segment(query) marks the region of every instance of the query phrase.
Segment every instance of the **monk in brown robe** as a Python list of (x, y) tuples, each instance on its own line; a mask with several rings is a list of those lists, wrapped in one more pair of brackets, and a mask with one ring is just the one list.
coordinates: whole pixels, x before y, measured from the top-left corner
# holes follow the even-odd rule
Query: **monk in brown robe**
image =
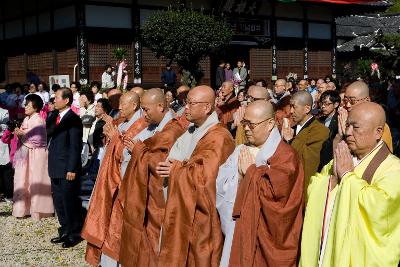
[(274, 111), (271, 103), (264, 101), (255, 101), (247, 107), (242, 122), (248, 143), (237, 147), (235, 151), (220, 168), (217, 180), (217, 208), (220, 216), (225, 238), (223, 254), (220, 267), (231, 266), (296, 266), (299, 250), (300, 237), (303, 218), (303, 192), (304, 174), (301, 162), (295, 150), (282, 140), (274, 118)]
[(167, 196), (167, 201), (163, 220), (159, 247), (153, 249), (159, 252), (157, 266), (218, 266), (222, 252), (223, 240), (219, 219), (216, 208), (216, 179), (219, 167), (234, 150), (234, 142), (232, 137), (224, 126), (219, 124), (218, 117), (214, 109), (215, 97), (214, 92), (209, 86), (199, 86), (192, 89), (189, 93), (185, 113), (187, 118), (191, 123), (188, 130), (176, 141), (169, 154), (167, 161), (158, 163), (157, 173), (168, 181)]
[[(158, 125), (154, 135), (150, 138), (143, 141), (130, 142), (127, 144), (131, 152), (132, 156), (117, 199), (121, 207), (121, 212), (117, 221), (120, 221), (122, 230), (119, 255), (119, 260), (123, 266), (148, 266), (150, 260), (156, 256), (152, 248), (159, 240), (159, 232), (161, 228), (161, 221), (165, 204), (163, 193), (163, 179), (158, 176), (155, 171), (156, 165), (161, 161), (165, 161), (172, 146), (180, 135), (184, 133), (184, 129), (175, 118), (173, 111), (169, 110), (163, 92), (159, 89), (151, 89), (146, 91), (142, 99), (142, 108), (146, 119), (149, 123)], [(119, 248), (119, 243), (114, 245)]]
[(230, 130), (231, 130), (231, 126), (234, 120), (233, 115), (234, 112), (240, 107), (240, 103), (237, 99), (234, 94), (234, 90), (233, 83), (232, 81), (226, 81), (222, 84), (221, 89), (223, 100), (223, 102), (217, 106), (217, 111), (220, 122), (224, 125)]
[(142, 116), (140, 108), (140, 101), (138, 95), (133, 92), (128, 92), (123, 95), (120, 100), (120, 115), (119, 119), (110, 122), (109, 117), (104, 120), (108, 121), (104, 127), (104, 133), (108, 136), (110, 141), (107, 145), (105, 154), (100, 167), (90, 202), (88, 211), (81, 235), (88, 242), (86, 258), (87, 262), (93, 265), (98, 265), (100, 260), (101, 252), (108, 231), (112, 209), (118, 189), (122, 178), (121, 171), (121, 167), (123, 162), (124, 138), (133, 138), (145, 129), (148, 125)]

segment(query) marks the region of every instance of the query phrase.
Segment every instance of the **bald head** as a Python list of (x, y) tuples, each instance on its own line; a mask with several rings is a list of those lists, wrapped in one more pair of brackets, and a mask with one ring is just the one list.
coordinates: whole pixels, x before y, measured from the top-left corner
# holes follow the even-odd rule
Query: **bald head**
[(140, 87), (134, 87), (130, 90), (136, 93), (140, 98), (142, 97), (144, 93), (144, 89)]
[(268, 100), (271, 98), (267, 89), (267, 88), (261, 86), (257, 86), (253, 85), (254, 86), (250, 86), (248, 90), (248, 94), (251, 98), (255, 99), (259, 99)]
[(313, 99), (311, 95), (311, 94), (306, 91), (299, 91), (292, 95), (291, 101), (295, 102), (299, 105), (301, 106), (305, 106), (307, 105), (311, 107), (312, 107), (313, 103)]
[(215, 94), (214, 90), (210, 87), (205, 85), (203, 85), (195, 87), (189, 91), (188, 97), (195, 97), (196, 99), (196, 101), (200, 101), (209, 103), (213, 105), (215, 102)]
[(349, 113), (345, 134), (345, 140), (352, 153), (359, 159), (364, 157), (376, 147), (377, 143), (381, 140), (383, 133), (386, 119), (384, 110), (379, 104), (368, 102), (364, 102), (354, 106)]
[(246, 107), (243, 122), (242, 124), (244, 128), (246, 138), (249, 144), (256, 147), (261, 147), (266, 141), (275, 125), (274, 114), (274, 110), (272, 105), (270, 102), (262, 100), (258, 100), (251, 103)]
[(372, 127), (384, 127), (386, 121), (386, 117), (384, 109), (378, 104), (377, 103), (369, 102), (365, 102), (357, 105), (353, 107), (353, 108), (349, 114), (355, 114), (361, 119), (362, 119), (365, 124), (369, 124)]
[(160, 88), (153, 88), (146, 91), (143, 96), (141, 100), (142, 100), (142, 107), (146, 121), (151, 124), (155, 124), (157, 125), (161, 122), (165, 115), (169, 111), (168, 106), (166, 102), (165, 96), (163, 92)]
[(150, 89), (145, 92), (144, 93), (142, 99), (143, 97), (143, 102), (154, 104), (161, 103), (165, 104), (165, 96), (161, 88), (153, 88), (151, 89)]
[(132, 92), (127, 92), (120, 97), (119, 105), (120, 115), (123, 118), (129, 120), (139, 108), (140, 106), (140, 99), (138, 95), (136, 93)]
[(212, 88), (208, 86), (203, 85), (201, 86), (197, 86), (190, 90), (187, 97), (188, 101), (186, 105), (185, 114), (187, 120), (193, 123), (196, 127), (200, 127), (207, 119), (214, 110), (215, 108), (215, 94)]
[(251, 115), (254, 119), (255, 118), (259, 119), (259, 121), (274, 117), (274, 109), (271, 103), (267, 101), (258, 100), (249, 104), (246, 108), (245, 112), (247, 115)]
[(121, 96), (120, 101), (123, 102), (121, 101), (126, 101), (130, 103), (134, 103), (134, 104), (138, 105), (140, 104), (140, 100), (139, 95), (134, 92), (130, 91), (125, 93)]
[(114, 109), (118, 109), (119, 105), (120, 98), (122, 94), (122, 91), (119, 89), (113, 88), (115, 89), (111, 89), (107, 94), (107, 96), (109, 100), (110, 104), (113, 110)]
[(185, 85), (182, 85), (178, 87), (177, 90), (177, 95), (188, 92), (190, 89), (189, 87)]
[(357, 81), (352, 83), (346, 88), (345, 95), (345, 96), (352, 97), (354, 97), (358, 99), (363, 98), (369, 97), (369, 88), (367, 84), (363, 81)]

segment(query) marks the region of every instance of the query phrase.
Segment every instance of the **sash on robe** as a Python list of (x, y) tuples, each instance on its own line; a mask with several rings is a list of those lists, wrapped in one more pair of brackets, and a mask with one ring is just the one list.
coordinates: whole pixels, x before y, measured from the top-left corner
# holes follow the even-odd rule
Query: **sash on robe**
[(400, 226), (398, 222), (400, 217), (400, 211), (397, 207), (400, 200), (400, 180), (398, 179), (400, 171), (400, 160), (390, 153), (376, 168), (370, 183), (367, 181), (368, 169), (374, 164), (383, 144), (381, 143), (372, 153), (366, 156), (354, 169), (343, 176), (339, 184), (332, 190), (336, 195), (329, 224), (329, 229), (327, 233), (323, 255), (319, 263), (322, 227), (326, 200), (326, 194), (320, 192), (326, 192), (333, 167), (333, 161), (326, 165), (321, 172), (312, 177), (308, 192), (309, 197), (306, 209), (303, 231), (302, 250), (300, 266), (321, 266), (325, 267), (334, 266), (397, 266), (400, 259)]

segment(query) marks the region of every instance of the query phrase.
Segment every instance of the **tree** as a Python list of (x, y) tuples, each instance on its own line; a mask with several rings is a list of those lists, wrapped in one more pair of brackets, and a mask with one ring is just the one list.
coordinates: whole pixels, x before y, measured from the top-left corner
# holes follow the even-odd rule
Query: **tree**
[(204, 57), (219, 50), (230, 42), (232, 36), (232, 32), (224, 22), (212, 15), (207, 15), (191, 9), (182, 8), (176, 9), (169, 8), (168, 10), (160, 11), (151, 16), (142, 27), (142, 37), (144, 45), (148, 47), (155, 53), (158, 58), (161, 57), (177, 62), (182, 69), (183, 78), (183, 82), (189, 86), (194, 87), (202, 75), (199, 64), (199, 61)]

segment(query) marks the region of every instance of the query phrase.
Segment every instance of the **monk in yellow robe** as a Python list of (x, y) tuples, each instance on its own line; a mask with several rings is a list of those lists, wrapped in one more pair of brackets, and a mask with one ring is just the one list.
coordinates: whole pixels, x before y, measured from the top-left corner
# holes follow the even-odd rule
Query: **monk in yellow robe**
[[(339, 108), (338, 113), (339, 113), (338, 118), (338, 133), (334, 141), (334, 148), (338, 142), (343, 139), (343, 134), (345, 130), (346, 120), (348, 116), (348, 112), (350, 112), (352, 108), (358, 104), (371, 101), (369, 89), (368, 85), (362, 81), (357, 81), (350, 84), (346, 89), (343, 100), (344, 104), (344, 108)], [(382, 136), (382, 140), (384, 141), (391, 152), (393, 152), (393, 145), (391, 133), (390, 128), (387, 123), (385, 123)]]
[(305, 214), (302, 237), (300, 266), (346, 267), (351, 266), (398, 266), (400, 255), (400, 162), (399, 158), (391, 154), (382, 138), (385, 122), (385, 111), (377, 104), (368, 102), (359, 104), (353, 107), (348, 116), (345, 131), (345, 141), (341, 141), (336, 147), (333, 160), (323, 168), (321, 172), (311, 178), (307, 193), (308, 197)]
[(227, 129), (219, 123), (217, 114), (214, 110), (215, 96), (214, 92), (209, 86), (198, 86), (189, 91), (185, 113), (186, 117), (191, 123), (188, 129), (174, 144), (168, 156), (168, 161), (160, 162), (157, 168), (158, 175), (166, 180), (166, 204), (161, 231), (160, 242), (155, 250), (158, 254), (157, 261), (157, 266), (219, 266), (223, 245), (223, 239), (220, 221), (216, 208), (216, 180), (219, 168), (234, 150), (234, 141)]

